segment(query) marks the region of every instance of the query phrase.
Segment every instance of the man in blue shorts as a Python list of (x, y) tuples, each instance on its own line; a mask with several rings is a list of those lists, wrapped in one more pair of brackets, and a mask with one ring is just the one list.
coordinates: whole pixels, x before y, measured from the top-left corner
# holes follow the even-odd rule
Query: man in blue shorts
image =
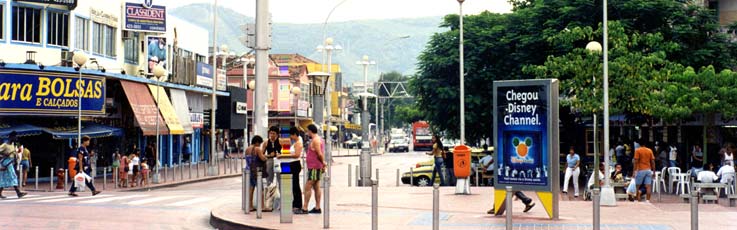
[[(635, 151), (633, 162), (633, 175), (635, 175), (635, 181), (638, 188), (643, 184), (645, 185), (646, 189), (646, 194), (647, 202), (650, 203), (651, 193), (651, 189), (655, 168), (655, 160), (653, 152), (650, 148), (644, 147), (648, 145), (645, 141), (641, 141), (642, 145), (638, 148)], [(638, 190), (636, 198), (639, 202), (642, 193)]]

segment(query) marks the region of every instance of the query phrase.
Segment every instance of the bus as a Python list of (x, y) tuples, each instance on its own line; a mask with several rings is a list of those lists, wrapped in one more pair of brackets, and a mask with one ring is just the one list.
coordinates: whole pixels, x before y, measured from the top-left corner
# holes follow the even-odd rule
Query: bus
[(429, 124), (425, 121), (417, 121), (412, 124), (412, 139), (415, 151), (422, 149), (432, 150), (432, 134), (430, 130)]

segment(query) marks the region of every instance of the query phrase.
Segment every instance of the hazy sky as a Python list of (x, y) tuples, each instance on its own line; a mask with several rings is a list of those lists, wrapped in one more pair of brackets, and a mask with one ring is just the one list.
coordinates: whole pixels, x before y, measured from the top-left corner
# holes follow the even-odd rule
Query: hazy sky
[[(407, 18), (430, 16), (440, 16), (452, 13), (458, 13), (458, 2), (454, 0), (347, 0), (338, 7), (330, 17), (330, 22), (364, 19)], [(274, 22), (289, 23), (322, 23), (332, 8), (343, 0), (269, 0), (269, 6)], [(503, 13), (511, 11), (511, 6), (504, 0), (466, 0), (464, 4), (464, 14), (475, 14), (487, 10), (492, 12)], [(218, 0), (218, 4), (249, 16), (255, 16), (255, 0)], [(214, 2), (214, 0), (154, 0), (154, 4), (165, 4), (171, 8), (194, 3)]]

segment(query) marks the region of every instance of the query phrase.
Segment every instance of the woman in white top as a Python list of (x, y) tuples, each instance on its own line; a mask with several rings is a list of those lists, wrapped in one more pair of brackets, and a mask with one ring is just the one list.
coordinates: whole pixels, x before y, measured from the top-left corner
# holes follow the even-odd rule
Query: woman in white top
[(727, 143), (726, 146), (726, 150), (723, 156), (723, 160), (725, 164), (729, 165), (734, 166), (734, 161), (735, 157), (734, 156), (737, 149), (734, 144), (730, 143)]
[[(276, 157), (280, 159), (282, 166), (288, 165), (289, 170), (292, 176), (292, 192), (293, 198), (292, 207), (294, 214), (304, 214), (308, 213), (304, 210), (302, 210), (303, 205), (301, 188), (300, 187), (300, 180), (299, 176), (302, 168), (300, 161), (301, 156), (303, 151), (303, 141), (296, 126), (295, 127), (290, 128), (290, 136), (291, 146), (289, 150), (291, 154), (287, 155), (280, 155)], [(284, 174), (284, 167), (282, 167), (282, 171)]]
[(130, 180), (132, 184), (132, 187), (136, 187), (137, 183), (138, 176), (140, 169), (140, 158), (139, 158), (137, 153), (133, 153), (129, 158), (131, 159), (129, 165), (129, 175), (132, 175), (132, 180)]

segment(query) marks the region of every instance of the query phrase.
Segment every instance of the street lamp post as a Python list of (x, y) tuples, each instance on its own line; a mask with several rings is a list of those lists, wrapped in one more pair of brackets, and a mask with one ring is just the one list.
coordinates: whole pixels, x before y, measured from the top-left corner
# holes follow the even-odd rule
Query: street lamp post
[[(249, 58), (247, 53), (246, 52), (241, 59), (242, 64), (243, 62), (243, 84), (243, 88), (250, 89), (249, 84), (247, 80), (248, 65), (253, 63), (256, 61), (252, 58)], [(242, 131), (244, 132), (243, 136), (244, 162), (245, 160), (245, 150), (248, 145), (248, 124), (246, 124), (246, 128)], [(247, 116), (247, 111), (246, 114), (246, 123), (248, 123), (247, 121), (248, 117)], [(254, 84), (255, 86), (255, 81)]]
[(318, 46), (317, 50), (326, 54), (327, 58), (328, 72), (324, 82), (324, 87), (325, 114), (322, 115), (326, 118), (323, 121), (325, 126), (326, 132), (325, 138), (326, 142), (325, 149), (326, 160), (328, 164), (328, 170), (327, 174), (329, 178), (332, 178), (332, 171), (330, 166), (332, 165), (332, 140), (330, 127), (331, 123), (330, 121), (332, 117), (331, 102), (331, 95), (330, 78), (332, 74), (332, 55), (333, 51), (341, 51), (342, 47), (339, 45), (333, 45), (333, 38), (326, 38), (323, 45)]
[(463, 18), (462, 3), (466, 0), (457, 0), (459, 3), (459, 27), (460, 31), (459, 36), (459, 53), (460, 51), (459, 60), (460, 82), (460, 144), (465, 146), (465, 103), (464, 96), (465, 98), (464, 89), (464, 44), (463, 35)]
[(214, 70), (211, 95), (211, 102), (210, 125), (210, 154), (208, 174), (212, 176), (217, 175), (217, 169), (214, 165), (214, 161), (216, 153), (216, 143), (215, 124), (216, 100), (217, 80), (218, 76), (217, 59), (217, 4), (218, 0), (215, 0), (213, 8), (213, 43), (212, 47), (213, 57), (213, 68)]
[[(599, 172), (598, 168), (599, 162), (599, 152), (597, 140), (598, 140), (597, 132), (597, 128), (598, 124), (596, 111), (593, 111), (593, 131), (594, 153), (594, 169), (595, 167), (594, 174), (594, 186), (595, 188), (599, 187)], [(586, 49), (591, 52), (599, 54), (602, 50), (602, 47), (600, 43), (595, 41), (591, 41), (586, 45)], [(595, 74), (592, 79), (594, 98), (596, 95), (596, 87), (597, 89)]]
[[(153, 70), (153, 74), (155, 78), (156, 84), (156, 97), (157, 107), (156, 130), (156, 157), (155, 162), (159, 163), (159, 157), (161, 156), (160, 151), (160, 129), (159, 125), (160, 115), (159, 99), (160, 91), (160, 84), (161, 78), (167, 74), (165, 69), (162, 66), (156, 65)], [(155, 171), (153, 179), (153, 182), (157, 184), (160, 183), (160, 179), (159, 168), (155, 166)]]
[[(83, 51), (79, 50), (75, 53), (74, 51), (73, 60), (78, 66), (79, 70), (79, 75), (78, 82), (83, 82), (82, 77), (82, 68), (88, 60), (87, 56)], [(81, 132), (82, 102), (82, 98), (83, 88), (79, 86), (78, 91), (78, 140), (77, 138), (78, 145), (77, 147), (81, 146)], [(77, 84), (80, 85), (79, 83)]]
[[(603, 111), (604, 127), (604, 139), (605, 161), (605, 172), (609, 174), (610, 160), (610, 155), (609, 148), (610, 144), (609, 133), (609, 100), (608, 85), (609, 87), (608, 78), (608, 25), (607, 4), (607, 0), (603, 0), (603, 73), (603, 101), (604, 107)], [(605, 206), (616, 206), (616, 201), (614, 191), (610, 183), (610, 178), (606, 176), (604, 187), (602, 190), (602, 200), (601, 204)]]
[(359, 95), (359, 96), (363, 97), (362, 102), (361, 124), (362, 126), (362, 140), (360, 160), (360, 182), (361, 186), (372, 186), (371, 175), (371, 157), (369, 148), (368, 143), (369, 115), (367, 103), (369, 97), (374, 96), (368, 92), (368, 66), (377, 64), (373, 61), (369, 61), (368, 56), (364, 55), (361, 61), (357, 61), (356, 64), (363, 66), (364, 74), (364, 92)]

